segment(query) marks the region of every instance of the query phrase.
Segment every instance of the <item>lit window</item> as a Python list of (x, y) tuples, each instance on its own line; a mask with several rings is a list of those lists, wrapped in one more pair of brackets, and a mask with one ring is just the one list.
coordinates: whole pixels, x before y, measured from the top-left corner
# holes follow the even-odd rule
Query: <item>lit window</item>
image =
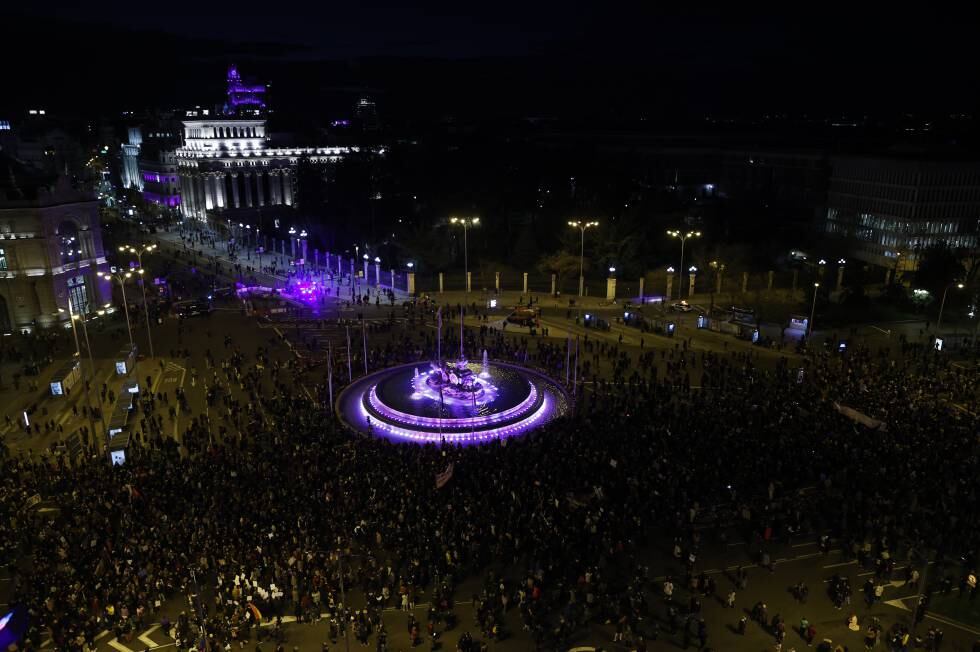
[(0, 271), (4, 271), (7, 270), (7, 262), (5, 253), (5, 249), (0, 249)]

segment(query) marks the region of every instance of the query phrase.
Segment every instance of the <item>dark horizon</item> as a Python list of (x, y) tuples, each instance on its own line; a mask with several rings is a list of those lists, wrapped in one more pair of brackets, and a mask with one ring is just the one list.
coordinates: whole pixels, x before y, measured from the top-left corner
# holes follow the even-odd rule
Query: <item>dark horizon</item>
[[(338, 112), (331, 104), (361, 90), (386, 98), (381, 108), (420, 116), (446, 114), (475, 117), (545, 116), (606, 119), (655, 117), (752, 116), (768, 113), (859, 116), (864, 113), (973, 113), (980, 98), (974, 85), (965, 83), (977, 57), (968, 50), (967, 26), (931, 10), (883, 23), (857, 9), (845, 15), (828, 12), (808, 17), (752, 16), (731, 11), (652, 10), (639, 15), (618, 14), (607, 8), (572, 14), (541, 6), (520, 13), (521, 24), (477, 16), (441, 15), (406, 9), (320, 8), (305, 16), (255, 14), (246, 4), (171, 23), (110, 1), (99, 16), (83, 17), (81, 10), (59, 9), (52, 20), (48, 3), (5, 18), (10, 36), (2, 47), (8, 66), (8, 92), (0, 106), (7, 114), (38, 104), (100, 114), (156, 107), (203, 105), (220, 101), (224, 67), (234, 61), (249, 75), (272, 86), (281, 111), (301, 110), (304, 99)], [(323, 24), (332, 26), (315, 37)]]

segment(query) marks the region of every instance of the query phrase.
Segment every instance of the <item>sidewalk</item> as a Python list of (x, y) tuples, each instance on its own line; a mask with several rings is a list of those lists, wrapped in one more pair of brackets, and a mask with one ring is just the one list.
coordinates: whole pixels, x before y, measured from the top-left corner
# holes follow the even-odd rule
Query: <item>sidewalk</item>
[[(39, 383), (38, 391), (26, 391), (22, 380), (20, 392), (15, 390), (12, 383), (6, 385), (0, 393), (0, 401), (4, 405), (3, 416), (11, 419), (9, 425), (5, 417), (0, 426), (0, 436), (13, 453), (30, 453), (39, 455), (65, 440), (72, 434), (84, 426), (95, 433), (95, 443), (100, 446), (105, 443), (105, 427), (114, 407), (114, 402), (101, 402), (101, 389), (104, 383), (117, 400), (124, 381), (136, 379), (143, 385), (146, 374), (158, 378), (161, 372), (159, 364), (162, 358), (146, 358), (139, 361), (134, 371), (125, 376), (117, 375), (114, 358), (95, 358), (95, 381), (90, 379), (89, 360), (82, 359), (82, 377), (66, 396), (53, 396), (50, 391), (51, 377), (67, 362), (67, 358), (59, 358), (43, 369), (40, 375), (31, 378)], [(83, 417), (83, 407), (88, 405), (101, 410), (101, 418)], [(31, 432), (27, 433), (23, 427), (25, 410), (29, 413)], [(85, 380), (90, 381), (91, 398), (86, 396)], [(44, 426), (53, 421), (55, 425), (48, 430)]]

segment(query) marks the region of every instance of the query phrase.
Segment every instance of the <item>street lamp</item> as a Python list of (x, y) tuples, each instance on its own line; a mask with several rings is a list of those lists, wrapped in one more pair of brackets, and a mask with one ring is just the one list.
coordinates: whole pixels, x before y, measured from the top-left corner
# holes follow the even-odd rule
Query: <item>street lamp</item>
[[(156, 244), (146, 245), (138, 249), (132, 246), (122, 246), (118, 248), (122, 252), (127, 252), (136, 256), (139, 265), (138, 272), (142, 277), (144, 273), (144, 269), (142, 263), (142, 254), (151, 252), (157, 248)], [(145, 277), (141, 279), (141, 287), (145, 316), (147, 327), (147, 334), (149, 347), (150, 357), (155, 357), (151, 331), (151, 326), (145, 292)]]
[(815, 313), (815, 304), (817, 296), (817, 291), (820, 285), (820, 282), (814, 282), (813, 286), (814, 288), (813, 297), (810, 316), (808, 323), (807, 341), (812, 335), (814, 328), (813, 328)]
[[(76, 317), (82, 321), (90, 364), (89, 381), (82, 381), (86, 382), (86, 401), (88, 405), (90, 418), (90, 424), (92, 427), (92, 442), (96, 441), (96, 436), (94, 417), (94, 410), (91, 399), (90, 382), (95, 382), (95, 374), (94, 361), (91, 348), (88, 341), (87, 332), (84, 316), (81, 312), (77, 315), (73, 313), (70, 299), (67, 310), (59, 307), (57, 312), (69, 314), (71, 325), (76, 346), (76, 354), (79, 359), (79, 364), (81, 364), (81, 353), (75, 321)], [(102, 426), (102, 432), (105, 432), (104, 424), (101, 407), (100, 410), (99, 421)]]
[[(696, 238), (701, 236), (701, 231), (694, 231), (682, 232), (678, 230), (668, 230), (667, 234), (672, 237), (679, 239), (681, 242), (681, 252), (680, 269), (683, 270), (685, 245), (687, 238)], [(680, 278), (679, 289), (679, 298), (683, 298), (683, 273)]]
[(708, 263), (714, 273), (714, 282), (711, 289), (711, 301), (709, 309), (709, 316), (713, 314), (713, 310), (715, 295), (716, 291), (720, 293), (720, 287), (722, 276), (726, 267), (724, 263), (715, 260)]
[(580, 256), (579, 296), (582, 297), (584, 294), (584, 239), (585, 231), (590, 228), (598, 227), (599, 223), (598, 221), (583, 222), (581, 221), (569, 221), (568, 226), (579, 229), (581, 233)]
[(944, 290), (940, 308), (938, 317), (936, 330), (938, 335), (940, 332), (942, 321), (944, 307), (948, 290), (955, 285), (959, 289), (963, 289), (965, 284), (961, 283), (954, 282), (947, 285)]
[(125, 282), (133, 277), (132, 273), (128, 271), (124, 272), (114, 267), (112, 267), (110, 272), (105, 272), (99, 273), (100, 277), (109, 281), (116, 280), (119, 284), (121, 289), (129, 337), (131, 348), (135, 349), (128, 309), (128, 304), (125, 291)]
[(464, 231), (464, 268), (465, 278), (467, 281), (466, 286), (466, 290), (468, 293), (470, 289), (468, 267), (468, 249), (467, 234), (468, 228), (479, 224), (479, 217), (466, 217), (460, 218), (456, 217), (452, 217), (449, 222), (454, 225), (461, 225)]

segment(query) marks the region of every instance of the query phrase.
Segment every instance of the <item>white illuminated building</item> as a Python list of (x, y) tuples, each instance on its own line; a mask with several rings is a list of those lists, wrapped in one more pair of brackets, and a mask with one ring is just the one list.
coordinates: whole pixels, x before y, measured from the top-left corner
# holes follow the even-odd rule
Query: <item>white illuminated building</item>
[(296, 198), (295, 173), (297, 164), (301, 158), (318, 165), (338, 162), (344, 155), (358, 150), (351, 147), (269, 147), (265, 119), (220, 118), (184, 121), (184, 145), (176, 152), (184, 217), (206, 219), (206, 212), (231, 208), (246, 208), (283, 205), (292, 206)]

